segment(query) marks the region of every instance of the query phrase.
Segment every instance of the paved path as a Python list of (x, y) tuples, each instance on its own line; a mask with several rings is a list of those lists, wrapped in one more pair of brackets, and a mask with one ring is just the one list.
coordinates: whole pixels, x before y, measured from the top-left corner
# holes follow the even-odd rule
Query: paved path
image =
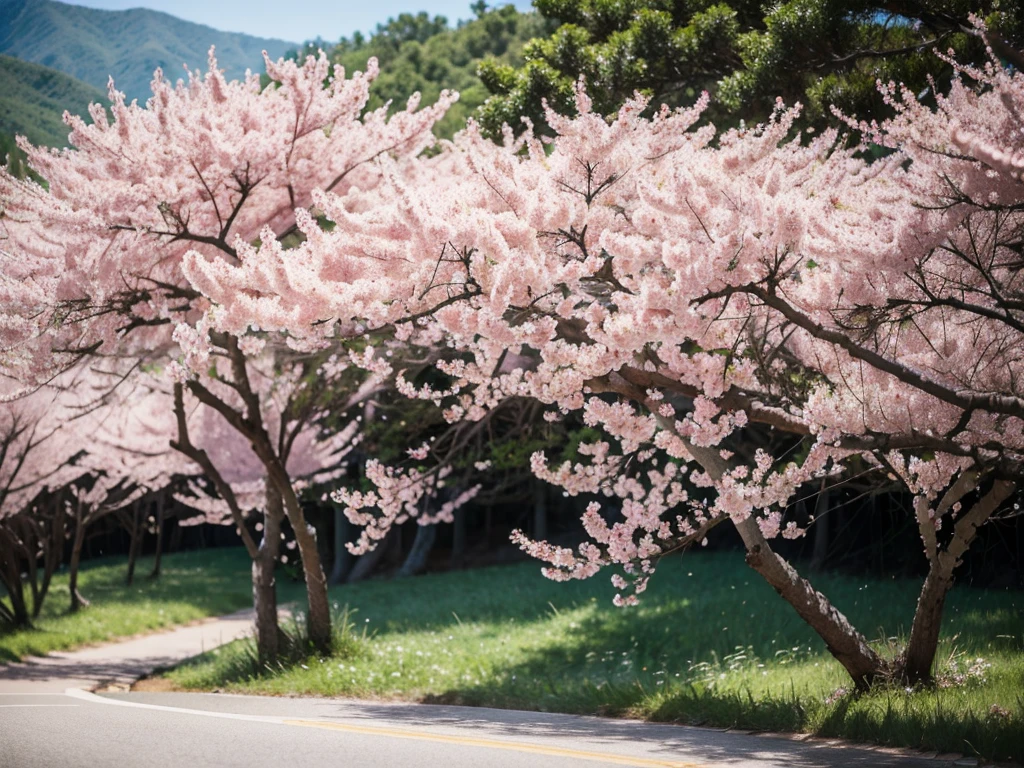
[(196, 625), (103, 646), (62, 653), (0, 668), (0, 768), (179, 768), (279, 768), (283, 764), (308, 768), (416, 766), (420, 768), (565, 768), (572, 766), (666, 766), (672, 768), (947, 768), (976, 763), (810, 740), (578, 716), (459, 707), (310, 698), (284, 698), (182, 693), (90, 693), (96, 687), (130, 683), (154, 669), (169, 666), (251, 631), (251, 612), (244, 612)]
[(129, 685), (156, 669), (170, 667), (186, 659), (245, 635), (251, 631), (254, 613), (249, 610), (168, 631), (155, 633), (124, 641), (72, 651), (54, 653), (45, 657), (30, 657), (23, 662), (0, 667), (0, 694), (62, 692), (70, 686), (89, 690), (108, 685)]

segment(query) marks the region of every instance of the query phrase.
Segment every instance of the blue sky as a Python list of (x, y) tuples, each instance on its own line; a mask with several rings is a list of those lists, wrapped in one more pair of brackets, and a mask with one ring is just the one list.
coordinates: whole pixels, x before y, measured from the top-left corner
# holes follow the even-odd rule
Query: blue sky
[[(352, 0), (237, 0), (61, 0), (78, 5), (113, 10), (142, 7), (169, 13), (183, 19), (207, 25), (221, 30), (300, 42), (318, 37), (331, 43), (358, 30), (368, 32), (378, 24), (403, 12), (425, 11), (433, 15), (445, 15), (451, 22), (472, 16), (469, 7), (473, 0), (371, 0), (367, 2)], [(529, 10), (532, 0), (491, 0), (491, 5), (513, 4), (521, 10)]]

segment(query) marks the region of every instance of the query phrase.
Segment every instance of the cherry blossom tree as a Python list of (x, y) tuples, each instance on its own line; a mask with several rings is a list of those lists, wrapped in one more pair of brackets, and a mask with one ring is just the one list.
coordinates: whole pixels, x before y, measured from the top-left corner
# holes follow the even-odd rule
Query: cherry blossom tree
[(162, 539), (159, 534), (168, 496), (200, 471), (197, 466), (171, 447), (177, 426), (169, 387), (151, 374), (132, 370), (127, 377), (122, 375), (113, 380), (108, 372), (96, 397), (102, 397), (101, 406), (88, 411), (80, 417), (91, 438), (81, 463), (103, 485), (123, 491), (108, 498), (103, 497), (102, 487), (90, 490), (91, 497), (100, 503), (92, 510), (96, 518), (114, 513), (130, 535), (129, 556), (126, 581), (130, 586), (148, 522), (149, 510), (154, 509), (158, 540), (153, 576), (159, 573)]
[[(197, 396), (180, 383), (174, 384), (173, 393), (177, 430), (173, 446), (199, 466), (211, 487), (205, 490), (193, 483), (189, 497), (177, 496), (177, 500), (203, 512), (202, 522), (234, 524), (253, 562), (252, 573), (257, 647), (261, 664), (276, 659), (280, 649), (274, 569), (278, 561), (287, 562), (289, 556), (281, 551), (286, 510), (279, 485), (273, 480), (251, 434), (252, 423), (243, 422), (241, 429), (232, 414), (238, 411), (208, 405), (212, 397), (236, 407), (240, 397), (226, 381), (211, 377), (208, 397)], [(350, 403), (338, 401), (337, 394), (359, 400), (360, 389), (354, 395), (339, 387), (339, 376), (348, 366), (330, 357), (310, 356), (303, 362), (293, 359), (291, 369), (281, 370), (279, 356), (268, 354), (247, 363), (247, 380), (258, 383), (259, 423), (267, 432), (267, 439), (275, 446), (289, 480), (288, 489), (296, 497), (306, 488), (330, 482), (345, 470), (344, 458), (359, 439), (359, 422), (354, 420), (334, 432), (324, 429), (325, 415), (335, 409), (345, 412)], [(254, 526), (258, 542), (245, 521), (254, 515), (257, 521)]]
[[(38, 616), (54, 572), (63, 559), (70, 512), (75, 529), (69, 573), (72, 611), (86, 603), (77, 592), (78, 562), (86, 526), (139, 495), (138, 472), (121, 471), (111, 448), (101, 438), (112, 410), (102, 395), (107, 391), (106, 376), (81, 365), (45, 385), (24, 393), (18, 385), (4, 383), (10, 398), (3, 401), (0, 422), (0, 528), (0, 555), (3, 559), (3, 579), (12, 602), (14, 623), (24, 624), (27, 620), (20, 573), (28, 573), (33, 600), (32, 617)], [(43, 560), (42, 581), (37, 580), (38, 560)]]
[[(437, 364), (451, 383), (408, 391), (446, 405), (452, 419), (477, 419), (509, 395), (549, 403), (551, 419), (575, 410), (607, 437), (579, 450), (585, 459), (556, 466), (536, 454), (535, 474), (573, 493), (613, 498), (624, 519), (609, 526), (593, 501), (583, 519), (591, 540), (576, 552), (518, 538), (558, 578), (583, 578), (617, 564), (618, 603), (634, 603), (662, 554), (700, 540), (721, 521), (732, 521), (747, 548), (747, 560), (814, 628), (860, 688), (885, 677), (917, 682), (930, 680), (943, 604), (955, 568), (980, 527), (1018, 490), (1022, 455), (1020, 259), (1024, 77), (993, 62), (986, 70), (967, 69), (933, 111), (893, 84), (884, 88), (898, 116), (882, 125), (856, 126), (894, 154), (870, 163), (837, 132), (792, 138), (797, 110), (780, 106), (768, 124), (716, 134), (712, 126), (691, 130), (706, 102), (643, 120), (644, 99), (636, 96), (609, 122), (593, 112), (582, 85), (577, 91), (577, 117), (546, 116), (556, 135), (547, 145), (530, 134), (495, 147), (472, 124), (445, 153), (410, 174), (390, 170), (376, 206), (364, 198), (318, 193), (315, 205), (337, 226), (327, 232), (310, 218), (299, 222), (307, 240), (288, 252), (265, 240), (232, 266), (186, 256), (185, 274), (218, 305), (217, 327), (238, 334), (252, 325), (311, 338), (352, 337), (371, 329), (404, 338), (414, 331), (441, 333), (457, 354)], [(854, 460), (911, 491), (929, 568), (906, 650), (897, 660), (884, 660), (838, 610), (769, 545), (770, 538), (803, 533), (783, 513), (800, 488), (843, 473)], [(414, 509), (415, 476), (397, 484), (395, 472), (378, 467), (376, 497), (345, 497), (354, 512), (376, 503), (370, 538)], [(534, 363), (500, 372), (507, 353), (530, 356)]]
[[(52, 575), (59, 564), (66, 531), (64, 500), (56, 491), (82, 472), (74, 466), (81, 444), (70, 435), (74, 429), (65, 422), (66, 413), (60, 404), (60, 393), (54, 386), (35, 390), (30, 396), (0, 402), (0, 575), (10, 606), (0, 601), (0, 622), (21, 626), (27, 625), (39, 612), (46, 596)], [(28, 571), (32, 598), (31, 610), (26, 600), (23, 576)], [(41, 583), (37, 582), (36, 566), (41, 556), (45, 562)]]
[[(324, 578), (313, 529), (308, 524), (287, 469), (288, 440), (275, 442), (263, 417), (260, 389), (248, 360), (261, 354), (264, 341), (254, 329), (245, 335), (213, 331), (211, 303), (190, 285), (182, 273), (183, 258), (190, 252), (212, 269), (239, 264), (256, 248), (284, 248), (303, 237), (316, 217), (315, 195), (324, 191), (373, 193), (381, 174), (373, 160), (383, 156), (400, 165), (433, 143), (431, 128), (457, 96), (446, 93), (431, 107), (417, 111), (418, 97), (388, 118), (388, 106), (364, 114), (369, 85), (378, 72), (375, 60), (350, 79), (321, 54), (302, 63), (266, 60), (267, 88), (256, 73), (239, 82), (226, 82), (211, 52), (209, 72), (189, 72), (187, 82), (171, 83), (157, 70), (152, 97), (145, 105), (130, 103), (111, 85), (111, 120), (98, 104), (91, 109), (92, 125), (69, 115), (71, 150), (56, 152), (21, 144), (46, 187), (0, 174), (0, 202), (4, 210), (4, 259), (14, 270), (3, 284), (0, 348), (4, 367), (25, 379), (46, 377), (82, 354), (99, 353), (150, 362), (180, 355), (167, 369), (194, 398), (215, 411), (250, 443), (264, 468), (270, 494), (279, 499), (298, 541), (309, 600), (309, 635), (315, 646), (325, 651), (330, 643), (330, 619)], [(289, 349), (282, 344), (271, 346), (276, 354), (308, 356), (309, 349)], [(180, 434), (177, 444), (187, 451), (188, 443)]]

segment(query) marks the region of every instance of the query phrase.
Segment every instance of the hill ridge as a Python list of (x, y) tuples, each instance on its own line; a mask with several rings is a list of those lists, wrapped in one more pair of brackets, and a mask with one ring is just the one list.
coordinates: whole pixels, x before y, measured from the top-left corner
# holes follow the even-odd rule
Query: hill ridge
[(90, 85), (49, 67), (0, 54), (0, 80), (5, 84), (0, 94), (0, 134), (11, 136), (18, 134), (24, 135), (35, 144), (59, 147), (66, 145), (69, 129), (63, 123), (62, 116), (65, 110), (75, 114), (85, 115), (89, 104), (95, 102), (106, 104), (105, 93)]
[(183, 20), (165, 12), (139, 8), (120, 11), (89, 8), (50, 0), (0, 0), (0, 53), (61, 71), (106, 92), (108, 76), (113, 76), (117, 88), (125, 93), (128, 99), (146, 100), (154, 69), (160, 67), (172, 81), (183, 76), (182, 65), (206, 70), (208, 50), (216, 46), (218, 64), (230, 78), (241, 77), (246, 69), (262, 71), (262, 50), (266, 50), (273, 59), (299, 47), (292, 42), (218, 30), (208, 26)]

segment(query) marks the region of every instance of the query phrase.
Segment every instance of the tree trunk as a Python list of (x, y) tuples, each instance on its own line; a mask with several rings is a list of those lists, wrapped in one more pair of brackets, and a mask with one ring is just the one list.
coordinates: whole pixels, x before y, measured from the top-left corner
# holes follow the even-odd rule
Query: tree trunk
[(27, 627), (31, 625), (31, 619), (24, 596), (23, 584), (16, 566), (12, 569), (6, 567), (3, 580), (11, 605), (12, 624), (16, 627)]
[(813, 531), (814, 532), (812, 558), (810, 564), (810, 568), (813, 572), (822, 570), (826, 562), (829, 548), (830, 506), (830, 493), (826, 485), (826, 479), (823, 479), (820, 490), (815, 503)]
[(535, 479), (532, 483), (533, 487), (533, 538), (537, 541), (545, 541), (548, 535), (547, 526), (548, 517), (547, 512), (546, 495), (546, 484)]
[[(905, 682), (913, 685), (932, 682), (932, 669), (937, 652), (945, 599), (954, 582), (953, 574), (976, 536), (978, 529), (1015, 490), (1015, 484), (1003, 481), (997, 481), (955, 524), (952, 538), (944, 551), (939, 551), (934, 532), (934, 524), (921, 508), (918, 512), (919, 523), (922, 527), (926, 550), (929, 560), (929, 570), (919, 597), (907, 646), (897, 666)], [(973, 480), (969, 476), (964, 486), (954, 485), (948, 498), (944, 498), (935, 517), (942, 518), (943, 505), (950, 506), (973, 489)], [(926, 531), (929, 524), (932, 528), (931, 532)]]
[(932, 678), (932, 668), (937, 651), (945, 599), (953, 583), (952, 574), (944, 574), (941, 568), (932, 567), (927, 575), (916, 607), (909, 641), (900, 664), (902, 668), (902, 677), (911, 685), (930, 682)]
[(21, 571), (18, 559), (14, 533), (8, 529), (0, 529), (0, 581), (4, 586), (11, 604), (10, 609), (0, 603), (0, 613), (6, 621), (15, 627), (23, 627), (30, 626), (31, 622), (24, 596), (24, 589), (21, 577)]
[(163, 547), (164, 533), (164, 494), (162, 492), (157, 495), (155, 504), (156, 528), (156, 547), (153, 568), (149, 575), (149, 579), (157, 579), (161, 573)]
[(307, 616), (307, 627), (310, 643), (319, 654), (329, 654), (332, 642), (330, 608), (327, 590), (327, 580), (321, 564), (315, 531), (308, 523), (288, 476), (280, 462), (275, 462), (271, 469), (274, 478), (269, 478), (268, 486), (273, 484), (283, 500), (285, 512), (293, 530), (302, 564), (306, 587), (308, 605)]
[(464, 508), (461, 507), (454, 512), (453, 534), (452, 547), (450, 561), (450, 568), (455, 569), (460, 569), (464, 567), (466, 554), (466, 541), (467, 537), (466, 526), (466, 517)]
[(126, 577), (126, 585), (130, 587), (133, 583), (136, 564), (144, 533), (143, 516), (143, 507), (141, 503), (137, 501), (132, 504), (132, 523), (130, 535), (129, 556)]
[(264, 516), (264, 530), (257, 554), (252, 563), (253, 596), (255, 613), (255, 629), (260, 668), (264, 669), (277, 660), (280, 652), (280, 631), (278, 621), (275, 569), (280, 546), (281, 524), (283, 514), (280, 496), (267, 483), (267, 506)]
[(335, 505), (334, 512), (334, 556), (332, 572), (329, 581), (331, 585), (343, 584), (352, 566), (354, 557), (348, 550), (346, 546), (350, 536), (351, 524), (339, 505)]
[(859, 690), (866, 690), (871, 684), (887, 675), (889, 666), (872, 650), (867, 641), (833, 605), (805, 579), (801, 578), (794, 568), (770, 548), (753, 517), (735, 524), (747, 550), (746, 562), (770, 584), (777, 592), (823, 640), (831, 653), (846, 670)]
[(25, 556), (28, 578), (33, 608), (37, 603), (41, 605), (39, 580), (38, 575), (38, 550), (39, 538), (36, 534), (38, 529), (27, 520), (22, 526), (22, 530), (19, 534), (22, 544), (22, 549)]
[(76, 523), (75, 532), (69, 566), (70, 611), (75, 612), (81, 608), (89, 605), (89, 601), (82, 597), (78, 591), (77, 584), (80, 559), (85, 536), (85, 520), (82, 513), (80, 502), (76, 509), (75, 519)]
[(173, 516), (174, 526), (169, 545), (169, 551), (174, 552), (178, 552), (181, 548), (183, 535), (184, 531), (182, 526), (177, 523), (178, 518)]
[[(746, 563), (763, 577), (776, 591), (822, 639), (831, 653), (847, 671), (858, 690), (867, 690), (875, 681), (888, 677), (891, 668), (870, 646), (867, 641), (840, 611), (836, 608), (786, 561), (773, 551), (764, 537), (754, 517), (750, 516), (742, 522), (733, 522), (747, 550)], [(718, 452), (711, 448), (699, 447), (688, 443), (687, 447), (701, 465), (714, 477), (722, 477), (728, 468)]]
[(412, 546), (405, 560), (396, 575), (398, 578), (412, 576), (425, 570), (427, 559), (436, 541), (437, 531), (437, 524), (418, 525)]
[(44, 570), (42, 583), (32, 612), (33, 619), (38, 617), (52, 581), (52, 577), (58, 568), (63, 557), (67, 522), (66, 507), (63, 499), (57, 498), (56, 504), (44, 561)]
[[(265, 469), (267, 487), (274, 489), (283, 502), (285, 514), (293, 530), (303, 568), (308, 603), (307, 626), (309, 639), (316, 652), (328, 655), (332, 644), (330, 605), (327, 593), (327, 582), (319, 553), (315, 531), (308, 523), (286, 468), (287, 454), (278, 455), (284, 444), (272, 441), (263, 422), (258, 397), (250, 387), (245, 357), (235, 337), (225, 333), (224, 341), (231, 360), (235, 389), (244, 401), (244, 410), (240, 411), (229, 406), (196, 381), (190, 381), (188, 386), (200, 401), (216, 409), (231, 425), (248, 439), (253, 450)], [(184, 423), (180, 385), (176, 385), (175, 397), (180, 425)], [(179, 426), (179, 435), (186, 431)]]
[(403, 553), (405, 536), (404, 531), (409, 525), (416, 526), (415, 521), (408, 521), (404, 524), (394, 526), (395, 535), (392, 545), (384, 553), (384, 568), (390, 571), (396, 571), (401, 565), (404, 560), (402, 553)]
[(378, 543), (376, 548), (360, 556), (356, 561), (348, 576), (346, 583), (355, 583), (367, 578), (381, 561), (387, 552), (394, 544), (398, 527), (396, 526), (389, 531), (383, 540)]

